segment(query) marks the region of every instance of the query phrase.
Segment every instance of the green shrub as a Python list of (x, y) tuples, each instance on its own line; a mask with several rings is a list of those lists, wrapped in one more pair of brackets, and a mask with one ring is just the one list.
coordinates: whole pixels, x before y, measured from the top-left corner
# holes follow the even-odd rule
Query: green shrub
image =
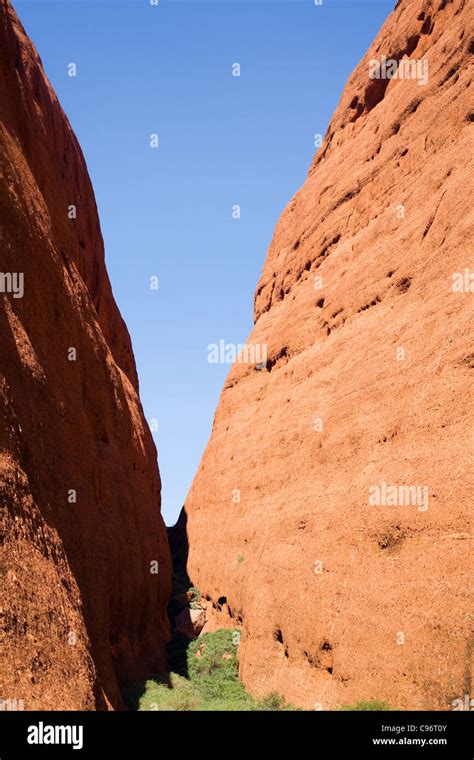
[(130, 709), (166, 711), (275, 711), (296, 709), (285, 703), (284, 698), (273, 692), (259, 701), (246, 692), (238, 674), (237, 647), (233, 644), (235, 630), (219, 630), (212, 633), (208, 633), (193, 641), (175, 640), (168, 645), (170, 660), (179, 663), (180, 673), (173, 672), (149, 678), (146, 682), (136, 685), (129, 690), (125, 699)]
[(361, 700), (351, 705), (343, 705), (338, 708), (338, 710), (343, 711), (388, 711), (392, 709), (387, 703), (376, 699), (371, 700)]
[(281, 695), (276, 692), (272, 692), (267, 695), (261, 700), (261, 709), (267, 711), (278, 711), (286, 709), (286, 704), (285, 700)]
[(225, 699), (233, 700), (238, 699), (248, 699), (238, 675), (238, 667), (237, 650), (232, 641), (234, 631), (228, 630), (220, 630), (215, 632), (206, 634), (190, 643), (187, 654), (187, 661), (189, 677), (201, 694), (204, 700)]
[(201, 592), (196, 587), (192, 587), (187, 590), (193, 594), (193, 595), (190, 601), (189, 605), (191, 609), (196, 609), (201, 598)]

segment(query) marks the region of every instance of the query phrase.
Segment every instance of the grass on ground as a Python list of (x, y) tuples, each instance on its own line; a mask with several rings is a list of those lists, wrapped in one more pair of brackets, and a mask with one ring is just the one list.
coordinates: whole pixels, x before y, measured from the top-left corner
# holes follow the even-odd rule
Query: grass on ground
[(351, 705), (343, 705), (338, 708), (339, 711), (389, 711), (393, 709), (386, 702), (375, 699), (370, 700), (361, 700)]
[(237, 647), (233, 643), (233, 630), (219, 630), (212, 633), (208, 633), (186, 645), (175, 642), (170, 656), (176, 671), (150, 678), (144, 683), (135, 685), (126, 696), (126, 701), (131, 709), (158, 711), (277, 711), (298, 709), (286, 703), (283, 697), (273, 692), (262, 699), (256, 699), (247, 693), (238, 675)]

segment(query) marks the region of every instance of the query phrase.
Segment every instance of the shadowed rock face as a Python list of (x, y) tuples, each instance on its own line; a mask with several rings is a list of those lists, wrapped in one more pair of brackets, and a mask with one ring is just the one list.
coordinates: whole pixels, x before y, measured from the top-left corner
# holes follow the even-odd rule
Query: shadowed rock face
[[(155, 447), (140, 406), (137, 376), (129, 335), (115, 303), (105, 267), (103, 245), (93, 191), (79, 145), (43, 71), (41, 61), (8, 2), (0, 0), (0, 271), (24, 274), (24, 296), (17, 299), (13, 292), (0, 294), (0, 469), (2, 546), (0, 558), (1, 624), (0, 699), (23, 699), (25, 709), (89, 709), (121, 706), (118, 684), (166, 666), (163, 645), (169, 636), (166, 607), (170, 589), (170, 560), (165, 528), (160, 513), (160, 484)], [(159, 574), (149, 572), (153, 560), (159, 562)], [(8, 290), (9, 278), (2, 278), (2, 290)], [(67, 212), (76, 205), (76, 219)]]
[[(247, 343), (268, 345), (267, 369), (236, 363), (229, 373), (215, 417), (212, 434), (185, 505), (189, 548), (188, 571), (194, 585), (216, 605), (210, 628), (242, 624), (241, 675), (254, 694), (278, 690), (295, 704), (326, 709), (360, 699), (381, 698), (396, 707), (451, 709), (453, 700), (471, 692), (472, 643), (469, 607), (471, 475), (472, 429), (469, 418), (473, 357), (468, 338), (473, 296), (468, 287), (457, 293), (453, 275), (469, 268), (473, 220), (469, 199), (472, 189), (472, 8), (462, 0), (401, 0), (349, 80), (305, 183), (286, 208), (277, 225), (255, 295), (255, 326)], [(428, 81), (369, 79), (369, 61), (383, 57), (419, 61), (420, 80), (428, 61)], [(397, 486), (418, 486), (419, 494), (401, 492)]]

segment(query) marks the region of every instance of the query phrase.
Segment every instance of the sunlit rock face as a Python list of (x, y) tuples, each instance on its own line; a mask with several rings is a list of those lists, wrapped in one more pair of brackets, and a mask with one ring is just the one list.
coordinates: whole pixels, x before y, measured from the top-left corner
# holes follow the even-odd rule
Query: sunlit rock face
[(463, 0), (401, 0), (347, 83), (322, 145), (317, 150), (305, 184), (285, 209), (277, 225), (255, 294), (255, 325), (247, 343), (268, 351), (265, 368), (246, 360), (234, 363), (223, 389), (212, 434), (185, 505), (189, 554), (188, 571), (193, 583), (215, 605), (207, 627), (241, 627), (240, 659), (243, 682), (257, 695), (276, 690), (294, 703), (318, 710), (377, 697), (396, 707), (452, 709), (453, 701), (468, 693), (472, 656), (469, 580), (473, 553), (469, 549), (472, 440), (472, 346), (468, 336), (472, 310), (472, 144), (472, 8)]

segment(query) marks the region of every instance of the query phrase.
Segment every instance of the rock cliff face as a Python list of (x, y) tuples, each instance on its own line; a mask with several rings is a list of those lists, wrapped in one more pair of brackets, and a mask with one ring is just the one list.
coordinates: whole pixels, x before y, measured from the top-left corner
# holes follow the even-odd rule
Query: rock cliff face
[(129, 336), (115, 303), (105, 267), (103, 245), (94, 197), (81, 149), (43, 71), (41, 61), (7, 0), (0, 1), (0, 363), (1, 611), (1, 641), (0, 700), (23, 700), (25, 709), (89, 709), (121, 706), (118, 684), (165, 666), (163, 644), (169, 635), (166, 608), (170, 587), (170, 556), (160, 510), (160, 483), (154, 444), (141, 409), (136, 371)]
[[(276, 227), (255, 296), (255, 325), (247, 344), (268, 346), (267, 367), (236, 362), (230, 371), (216, 413), (212, 434), (185, 505), (189, 549), (188, 574), (214, 607), (211, 626), (241, 626), (240, 671), (246, 685), (258, 695), (275, 689), (297, 704), (322, 710), (361, 699), (380, 698), (397, 707), (452, 709), (452, 701), (471, 692), (472, 624), (469, 608), (472, 553), (469, 549), (472, 436), (470, 417), (473, 356), (468, 337), (472, 306), (472, 213), (469, 198), (472, 188), (472, 6), (463, 0), (400, 0), (343, 91), (341, 100), (303, 186), (284, 211)], [(375, 61), (384, 64), (403, 62), (390, 79), (375, 78)]]

